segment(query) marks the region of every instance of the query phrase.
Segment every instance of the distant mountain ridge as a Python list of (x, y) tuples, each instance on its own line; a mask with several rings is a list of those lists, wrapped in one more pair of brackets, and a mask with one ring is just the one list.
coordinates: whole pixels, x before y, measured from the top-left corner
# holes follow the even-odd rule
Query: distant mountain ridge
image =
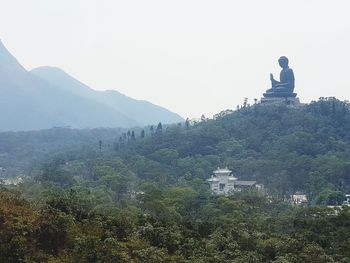
[(180, 116), (166, 109), (148, 102), (135, 100), (115, 91), (96, 91), (72, 77), (59, 68), (49, 67), (40, 67), (29, 72), (10, 53), (0, 40), (0, 131), (36, 130), (50, 128), (56, 126), (70, 126), (76, 128), (121, 127), (141, 126), (158, 122), (171, 123), (179, 122), (183, 120)]
[(93, 99), (108, 106), (121, 113), (135, 120), (142, 125), (146, 125), (159, 122), (160, 121), (168, 123), (173, 123), (181, 121), (183, 120), (179, 115), (171, 113), (166, 109), (146, 101), (133, 99), (114, 90), (100, 91), (93, 90), (89, 87), (60, 69), (55, 67), (46, 67), (34, 68), (31, 72), (32, 73), (58, 87), (64, 88), (73, 93), (88, 99)]

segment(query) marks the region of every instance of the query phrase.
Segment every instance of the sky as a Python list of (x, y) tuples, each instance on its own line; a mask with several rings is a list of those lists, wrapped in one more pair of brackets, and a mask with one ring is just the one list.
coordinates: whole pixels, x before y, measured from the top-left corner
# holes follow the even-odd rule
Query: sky
[(264, 91), (270, 87), (269, 72), (278, 77), (280, 69), (276, 60), (283, 55), (288, 57), (296, 78), (296, 91), (302, 102), (308, 102), (323, 97), (334, 96), (343, 100), (350, 99), (350, 1), (344, 0), (175, 0), (0, 0), (0, 39), (10, 51), (28, 70), (40, 66), (57, 66), (91, 87), (99, 90), (114, 89), (134, 98), (146, 100), (165, 107), (185, 117), (199, 117), (204, 113), (207, 117), (226, 109), (234, 109), (247, 97), (251, 103), (255, 98), (260, 99)]

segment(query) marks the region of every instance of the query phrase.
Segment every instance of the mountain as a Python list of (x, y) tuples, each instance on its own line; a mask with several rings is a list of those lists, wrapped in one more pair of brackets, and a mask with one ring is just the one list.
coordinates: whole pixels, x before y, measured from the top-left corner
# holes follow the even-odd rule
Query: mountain
[[(129, 98), (125, 101), (121, 102), (116, 98), (124, 97), (116, 92), (99, 92), (91, 89), (66, 74), (62, 74), (67, 78), (62, 78), (62, 84), (56, 79), (43, 75), (43, 69), (31, 72), (27, 71), (5, 47), (0, 40), (0, 131), (19, 130), (33, 130), (49, 128), (57, 126), (70, 126), (76, 128), (113, 127), (131, 127), (145, 124), (145, 122), (134, 119), (131, 115), (135, 115), (133, 110), (128, 115), (127, 101), (134, 102), (138, 105), (136, 100)], [(182, 121), (181, 117), (162, 108), (143, 101), (139, 107), (133, 106), (147, 114), (153, 114), (160, 117), (157, 121), (167, 122)], [(77, 89), (78, 85), (72, 85), (72, 83), (78, 83), (83, 88)], [(120, 103), (119, 107), (113, 105)], [(147, 106), (142, 108), (142, 103)], [(55, 71), (61, 72), (63, 71), (55, 69)], [(150, 107), (154, 111), (149, 111)], [(113, 94), (108, 97), (109, 93)]]
[(94, 90), (60, 69), (55, 67), (40, 67), (32, 70), (31, 73), (64, 90), (87, 99), (95, 100), (106, 105), (123, 114), (135, 120), (142, 125), (146, 125), (160, 122), (169, 123), (174, 123), (184, 121), (178, 114), (173, 113), (166, 109), (146, 101), (133, 99), (114, 90), (100, 91)]

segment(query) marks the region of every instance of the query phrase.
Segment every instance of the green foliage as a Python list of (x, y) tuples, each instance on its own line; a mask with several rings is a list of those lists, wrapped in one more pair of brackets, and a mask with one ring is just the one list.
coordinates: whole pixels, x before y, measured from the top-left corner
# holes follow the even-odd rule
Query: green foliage
[(320, 192), (315, 201), (316, 204), (321, 205), (341, 205), (344, 200), (345, 200), (345, 196), (342, 192), (329, 189), (326, 189), (321, 192)]
[[(323, 99), (301, 107), (273, 106), (248, 106), (228, 115), (223, 114), (215, 120), (204, 120), (191, 126), (188, 120), (183, 127), (161, 125), (148, 127), (141, 137), (136, 136), (138, 130), (122, 133), (101, 130), (81, 133), (85, 136), (75, 147), (59, 149), (48, 142), (43, 146), (43, 132), (36, 138), (32, 133), (24, 135), (41, 153), (29, 151), (20, 134), (6, 134), (0, 144), (7, 147), (0, 157), (0, 165), (17, 167), (29, 176), (21, 185), (0, 189), (0, 262), (150, 262), (276, 262), (280, 263), (319, 262), (350, 262), (350, 207), (330, 208), (325, 205), (339, 205), (350, 188), (350, 121), (349, 104), (332, 98)], [(218, 166), (227, 166), (241, 179), (254, 180), (264, 184), (269, 193), (264, 196), (255, 192), (244, 191), (230, 196), (216, 196), (211, 194), (205, 181)], [(313, 206), (293, 207), (285, 200), (296, 191), (306, 192)], [(11, 153), (11, 148), (18, 143), (23, 145), (25, 154)], [(27, 166), (22, 164), (34, 161), (35, 165)], [(51, 155), (46, 147), (56, 152)], [(68, 145), (72, 139), (64, 138)], [(99, 140), (103, 141), (100, 152)]]
[[(96, 212), (91, 194), (86, 189), (67, 189), (64, 196), (53, 196), (40, 206), (32, 205), (21, 198), (19, 194), (6, 190), (0, 191), (0, 254), (4, 262), (32, 261), (91, 262), (348, 262), (350, 258), (348, 249), (350, 232), (350, 209), (345, 207), (341, 210), (317, 207), (294, 208), (251, 193), (245, 193), (228, 197), (204, 195), (190, 188), (175, 187), (160, 189), (152, 185), (145, 185), (135, 204), (131, 199), (128, 205), (108, 215)], [(281, 227), (287, 223), (288, 228)]]

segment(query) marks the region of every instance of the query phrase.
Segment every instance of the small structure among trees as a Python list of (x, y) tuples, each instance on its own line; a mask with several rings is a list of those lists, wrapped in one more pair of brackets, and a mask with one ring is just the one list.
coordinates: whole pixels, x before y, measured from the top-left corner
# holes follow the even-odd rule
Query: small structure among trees
[(296, 193), (292, 195), (291, 196), (291, 200), (292, 204), (297, 205), (306, 205), (308, 204), (308, 200), (306, 195), (302, 193), (296, 192), (298, 193)]
[(345, 205), (350, 206), (350, 194), (346, 194), (345, 196), (345, 200), (343, 201), (343, 205)]
[(210, 185), (211, 190), (215, 194), (223, 194), (227, 195), (231, 193), (240, 191), (245, 190), (250, 190), (255, 189), (260, 191), (264, 188), (262, 184), (257, 184), (256, 181), (242, 181), (232, 175), (232, 171), (227, 168), (222, 169), (218, 167), (218, 169), (214, 171), (211, 177), (212, 178), (207, 179)]

